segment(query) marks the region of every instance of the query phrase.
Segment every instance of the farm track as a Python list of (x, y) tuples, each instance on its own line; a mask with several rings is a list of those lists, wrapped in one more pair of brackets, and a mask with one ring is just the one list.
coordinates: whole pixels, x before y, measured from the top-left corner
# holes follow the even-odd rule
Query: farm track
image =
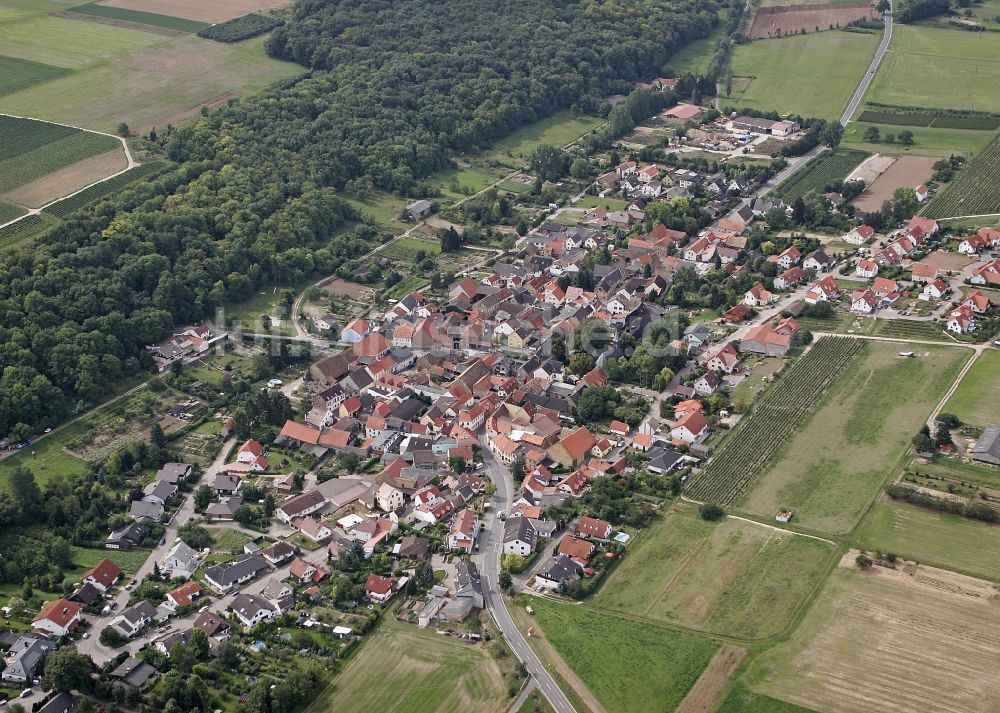
[(36, 216), (50, 206), (54, 204), (72, 197), (104, 182), (117, 177), (140, 165), (133, 156), (130, 150), (126, 139), (116, 135), (66, 124), (10, 114), (0, 113), (0, 116), (17, 119), (36, 121), (84, 132), (113, 138), (119, 142), (124, 152), (127, 162), (126, 167), (120, 171), (85, 186), (65, 196), (60, 197), (38, 208), (31, 209), (24, 215), (0, 225), (0, 230), (33, 216)]

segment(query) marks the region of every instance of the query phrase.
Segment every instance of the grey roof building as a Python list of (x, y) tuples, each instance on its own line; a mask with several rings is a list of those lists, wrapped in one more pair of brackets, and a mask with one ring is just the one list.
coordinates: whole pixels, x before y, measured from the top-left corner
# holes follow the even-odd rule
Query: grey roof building
[(984, 430), (974, 446), (969, 451), (971, 457), (975, 460), (995, 465), (1000, 465), (1000, 426), (991, 425)]
[(12, 656), (2, 674), (1, 680), (14, 683), (23, 683), (31, 679), (40, 672), (45, 656), (56, 647), (55, 643), (41, 637), (29, 636), (20, 636), (8, 652), (8, 656)]

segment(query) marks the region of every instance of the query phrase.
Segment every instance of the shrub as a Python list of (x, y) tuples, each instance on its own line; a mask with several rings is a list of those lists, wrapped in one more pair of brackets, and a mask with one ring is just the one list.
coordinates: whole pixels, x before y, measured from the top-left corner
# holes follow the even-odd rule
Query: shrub
[(273, 29), (283, 24), (281, 20), (255, 13), (251, 13), (203, 29), (197, 33), (199, 37), (226, 43), (234, 43), (260, 35)]
[(722, 519), (726, 515), (725, 511), (721, 506), (713, 504), (704, 504), (699, 507), (699, 513), (702, 519), (709, 521), (717, 521)]

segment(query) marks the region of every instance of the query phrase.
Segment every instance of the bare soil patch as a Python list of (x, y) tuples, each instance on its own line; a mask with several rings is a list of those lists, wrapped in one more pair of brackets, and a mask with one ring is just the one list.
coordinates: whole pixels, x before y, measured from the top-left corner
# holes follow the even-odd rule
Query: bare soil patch
[(209, 2), (202, 0), (103, 0), (97, 4), (106, 6), (153, 13), (211, 23), (218, 23), (256, 11), (265, 10), (288, 5), (290, 0), (213, 0)]
[(813, 4), (791, 5), (780, 7), (763, 7), (756, 10), (747, 35), (752, 39), (785, 36), (791, 34), (797, 34), (801, 31), (809, 32), (826, 30), (845, 26), (851, 22), (864, 19), (878, 19), (878, 13), (870, 3), (839, 3), (837, 4)]
[(938, 251), (934, 251), (927, 255), (920, 263), (931, 265), (941, 270), (956, 271), (960, 271), (974, 261), (966, 256), (959, 253), (949, 253)]
[(726, 645), (720, 648), (676, 710), (676, 713), (708, 713), (714, 709), (725, 689), (728, 682), (745, 658), (747, 653), (745, 649)]
[(4, 197), (16, 203), (32, 208), (37, 208), (57, 199), (78, 191), (88, 185), (124, 170), (128, 164), (121, 147), (80, 161), (35, 180), (7, 193)]
[(893, 163), (897, 158), (894, 156), (887, 156), (879, 154), (874, 154), (863, 161), (844, 181), (859, 180), (863, 180), (867, 186), (871, 186), (879, 176), (881, 176)]
[(339, 278), (327, 283), (322, 287), (329, 293), (336, 295), (349, 297), (355, 299), (361, 299), (370, 296), (373, 291), (370, 287), (357, 283), (345, 281)]
[(879, 210), (884, 202), (892, 197), (895, 190), (901, 187), (914, 188), (929, 179), (933, 172), (933, 164), (939, 159), (932, 157), (907, 155), (898, 157), (853, 203), (859, 210), (868, 212)]

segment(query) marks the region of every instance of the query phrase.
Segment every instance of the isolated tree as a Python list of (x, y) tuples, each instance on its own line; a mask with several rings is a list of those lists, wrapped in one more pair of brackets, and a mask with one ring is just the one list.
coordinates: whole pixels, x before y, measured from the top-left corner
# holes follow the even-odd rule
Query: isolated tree
[(876, 126), (870, 126), (865, 130), (864, 135), (864, 140), (869, 143), (877, 143), (880, 138), (880, 129)]
[(702, 519), (709, 521), (716, 521), (722, 519), (726, 514), (724, 509), (718, 505), (705, 503), (699, 507), (699, 514)]
[(159, 423), (154, 423), (150, 432), (150, 442), (159, 449), (165, 449), (167, 445), (167, 441), (164, 433)]
[(543, 181), (554, 181), (564, 175), (568, 169), (569, 159), (568, 155), (560, 149), (547, 144), (540, 144), (531, 153), (529, 157), (529, 166), (539, 179)]
[(509, 592), (513, 589), (513, 582), (512, 577), (509, 571), (504, 570), (500, 572), (498, 583), (502, 591)]
[(866, 553), (862, 552), (856, 556), (855, 561), (856, 566), (860, 569), (865, 570), (871, 567), (874, 563), (873, 561)]
[(905, 145), (912, 145), (914, 142), (914, 136), (912, 131), (908, 130), (904, 130), (900, 132), (898, 137), (901, 143)]
[(590, 172), (590, 166), (588, 160), (581, 157), (574, 160), (573, 161), (570, 166), (570, 173), (571, 177), (577, 180), (585, 180), (588, 176)]
[(511, 468), (512, 476), (516, 483), (523, 481), (526, 475), (526, 462), (523, 454), (519, 454), (512, 463)]
[(467, 468), (467, 462), (464, 456), (454, 456), (449, 458), (448, 464), (451, 470), (457, 473), (464, 473)]
[(565, 340), (561, 335), (556, 334), (551, 337), (551, 354), (552, 358), (562, 363), (566, 363), (567, 351)]
[(209, 653), (209, 644), (208, 637), (205, 631), (195, 627), (191, 632), (188, 645), (192, 653), (197, 660), (207, 660)]
[(130, 136), (130, 128), (126, 122), (120, 122), (117, 127), (117, 133), (122, 137), (126, 138)]

